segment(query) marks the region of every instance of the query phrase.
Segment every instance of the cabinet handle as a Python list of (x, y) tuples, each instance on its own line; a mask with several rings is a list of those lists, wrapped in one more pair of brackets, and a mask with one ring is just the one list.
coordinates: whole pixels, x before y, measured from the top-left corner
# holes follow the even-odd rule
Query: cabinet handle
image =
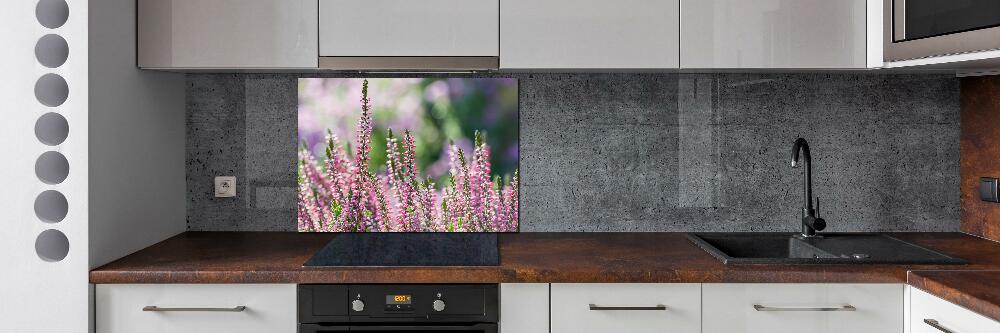
[(636, 310), (642, 311), (651, 310), (667, 310), (667, 307), (665, 305), (645, 306), (600, 306), (593, 304), (589, 304), (589, 309), (595, 311), (607, 311)]
[(182, 307), (178, 308), (169, 308), (154, 306), (146, 306), (142, 308), (142, 311), (153, 312), (242, 312), (246, 310), (247, 306), (237, 306), (230, 308), (186, 308)]
[(949, 333), (955, 333), (955, 332), (944, 327), (940, 325), (940, 324), (937, 320), (931, 319), (924, 319), (923, 322), (928, 325), (942, 332)]
[(824, 311), (855, 311), (857, 310), (854, 306), (850, 305), (846, 305), (839, 307), (770, 307), (757, 304), (753, 306), (756, 311), (807, 311), (811, 312)]

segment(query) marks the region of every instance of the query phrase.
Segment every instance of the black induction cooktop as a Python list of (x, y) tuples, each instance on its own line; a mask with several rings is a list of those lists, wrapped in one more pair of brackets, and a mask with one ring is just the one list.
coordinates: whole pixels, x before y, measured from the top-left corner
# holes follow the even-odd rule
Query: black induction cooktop
[(499, 255), (497, 234), (493, 233), (338, 233), (328, 244), (305, 263), (305, 267), (326, 266), (495, 266), (499, 264)]

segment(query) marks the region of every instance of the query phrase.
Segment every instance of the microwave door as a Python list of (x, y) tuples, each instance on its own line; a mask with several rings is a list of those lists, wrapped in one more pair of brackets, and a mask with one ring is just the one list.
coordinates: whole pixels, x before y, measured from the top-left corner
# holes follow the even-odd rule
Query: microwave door
[(947, 1), (935, 0), (893, 0), (893, 7), (894, 22), (893, 35), (894, 41), (904, 41), (935, 37), (1000, 26), (1000, 1), (994, 0), (951, 0)]
[(884, 48), (886, 61), (898, 61), (1000, 49), (1000, 0), (884, 0)]

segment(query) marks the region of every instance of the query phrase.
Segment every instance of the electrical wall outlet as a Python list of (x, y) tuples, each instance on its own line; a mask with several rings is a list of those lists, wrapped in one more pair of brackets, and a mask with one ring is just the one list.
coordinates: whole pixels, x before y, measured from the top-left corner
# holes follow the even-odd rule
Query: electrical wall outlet
[(981, 177), (980, 182), (979, 193), (980, 191), (980, 197), (982, 201), (993, 202), (995, 203), (1000, 202), (1000, 192), (998, 192), (998, 179), (991, 177)]
[(236, 177), (232, 176), (220, 176), (215, 178), (214, 182), (215, 186), (215, 197), (221, 198), (228, 197), (236, 197)]

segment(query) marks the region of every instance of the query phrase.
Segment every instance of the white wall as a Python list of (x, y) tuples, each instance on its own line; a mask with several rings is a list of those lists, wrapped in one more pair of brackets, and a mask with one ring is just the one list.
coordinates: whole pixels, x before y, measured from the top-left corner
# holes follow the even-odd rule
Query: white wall
[[(4, 1), (0, 17), (0, 98), (0, 220), (0, 332), (85, 332), (88, 326), (88, 207), (87, 202), (88, 104), (87, 83), (88, 67), (87, 20), (88, 10), (86, 0), (68, 0), (69, 16), (65, 24), (53, 29), (43, 27), (35, 18), (36, 0), (22, 1)], [(67, 41), (69, 52), (66, 62), (55, 68), (44, 67), (34, 57), (35, 44), (44, 34), (58, 34)], [(55, 107), (44, 106), (33, 96), (36, 79), (47, 73), (60, 74), (66, 81), (69, 93), (65, 102)], [(54, 146), (45, 145), (35, 137), (34, 125), (41, 115), (48, 112), (60, 113), (68, 122), (69, 134), (66, 140)], [(57, 223), (42, 222), (34, 213), (34, 202), (39, 193), (46, 190), (60, 191), (68, 200), (66, 217)], [(54, 184), (46, 184), (36, 177), (35, 168), (36, 159), (47, 150), (64, 154), (69, 165), (65, 180)], [(44, 261), (35, 252), (36, 238), (46, 229), (53, 229), (65, 235), (69, 242), (68, 254), (59, 261)]]
[(90, 95), (90, 148), (89, 152), (90, 174), (90, 267), (94, 268), (184, 231), (186, 226), (184, 74), (138, 70), (136, 66), (135, 1), (107, 0), (90, 0), (90, 69), (89, 73)]
[[(101, 0), (64, 0), (69, 10), (65, 24), (45, 28), (36, 17), (37, 0), (5, 2), (0, 15), (0, 44), (4, 49), (0, 56), (0, 97), (0, 195), (0, 268), (0, 332), (85, 332), (91, 329), (92, 307), (88, 270), (185, 230), (184, 141), (184, 91), (182, 75), (139, 71), (135, 66), (135, 10), (133, 1)], [(35, 58), (36, 41), (50, 33), (65, 38), (69, 51), (65, 62), (48, 68)], [(69, 94), (65, 101), (47, 106), (35, 99), (35, 82), (46, 73), (58, 75), (65, 79)], [(44, 143), (36, 137), (35, 124), (47, 112), (63, 116), (69, 128), (65, 141)], [(70, 166), (64, 180), (44, 182), (36, 173), (36, 160), (45, 152), (62, 154)], [(44, 191), (58, 191), (67, 199), (65, 218), (46, 222), (35, 211), (36, 198)], [(68, 247), (65, 257), (45, 260), (36, 251), (36, 238), (49, 228), (66, 236)]]

